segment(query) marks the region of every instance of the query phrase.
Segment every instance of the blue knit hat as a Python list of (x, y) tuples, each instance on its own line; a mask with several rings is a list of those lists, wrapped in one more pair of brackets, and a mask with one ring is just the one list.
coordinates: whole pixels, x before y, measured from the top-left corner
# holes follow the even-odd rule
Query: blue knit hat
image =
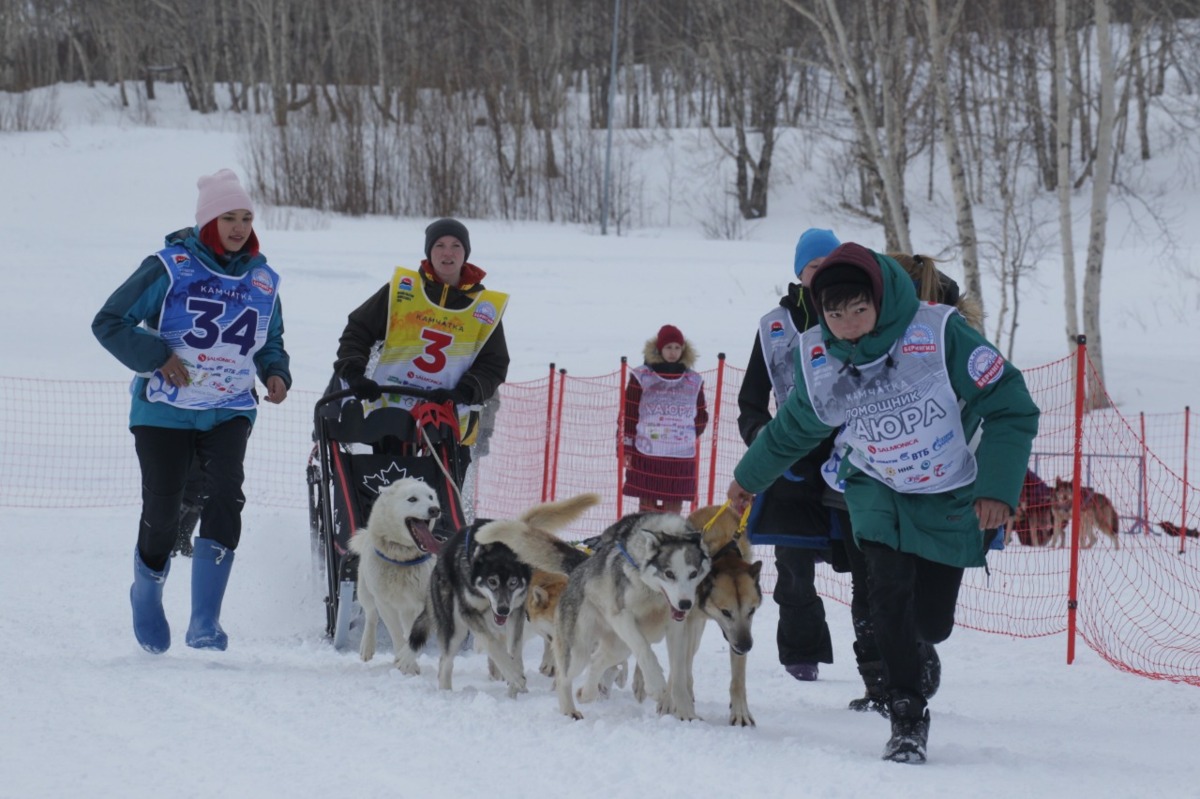
[(799, 277), (804, 267), (813, 259), (826, 256), (842, 243), (838, 240), (832, 230), (825, 229), (811, 228), (801, 234), (796, 247), (794, 268), (796, 276)]

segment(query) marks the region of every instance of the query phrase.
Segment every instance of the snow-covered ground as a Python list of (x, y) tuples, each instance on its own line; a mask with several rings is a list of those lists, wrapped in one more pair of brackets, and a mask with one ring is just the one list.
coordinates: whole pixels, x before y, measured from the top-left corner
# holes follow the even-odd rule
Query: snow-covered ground
[[(437, 691), (434, 658), (424, 655), (420, 677), (399, 676), (383, 654), (367, 665), (322, 639), (324, 613), (307, 546), (307, 511), (249, 507), (222, 621), (232, 641), (227, 653), (197, 652), (181, 644), (189, 606), (187, 562), (177, 562), (165, 594), (176, 646), (157, 658), (139, 650), (130, 631), (128, 592), (137, 509), (21, 509), (4, 506), (0, 534), (8, 554), (0, 564), (0, 797), (413, 796), (693, 796), (713, 793), (759, 797), (1200, 797), (1200, 763), (1194, 754), (1200, 690), (1123, 674), (1081, 645), (1076, 663), (1067, 667), (1062, 636), (1020, 641), (961, 629), (941, 648), (945, 682), (931, 706), (930, 764), (920, 769), (879, 762), (889, 725), (874, 715), (851, 713), (845, 703), (860, 693), (847, 608), (827, 602), (837, 659), (812, 685), (794, 682), (777, 663), (773, 637), (778, 612), (769, 600), (758, 619), (747, 679), (755, 729), (727, 727), (728, 655), (720, 635), (710, 628), (697, 659), (695, 690), (702, 721), (684, 724), (636, 703), (627, 690), (584, 710), (584, 722), (560, 717), (548, 679), (536, 673), (540, 643), (526, 650), (530, 692), (510, 701), (502, 684), (488, 681), (483, 655), (460, 657), (452, 694)], [(53, 377), (62, 392), (46, 402), (46, 414), (68, 414), (88, 397), (71, 391), (73, 381), (128, 379), (128, 374), (92, 338), (88, 325), (103, 300), (170, 231), (192, 222), (196, 177), (229, 165), (243, 174), (237, 120), (189, 117), (169, 90), (151, 128), (118, 116), (105, 89), (60, 88), (64, 127), (58, 132), (0, 135), (0, 234), (7, 265), (0, 300), (0, 376)], [(720, 351), (744, 365), (757, 321), (789, 279), (796, 235), (810, 225), (832, 226), (842, 237), (881, 247), (877, 231), (815, 212), (801, 174), (772, 201), (772, 214), (740, 241), (706, 241), (697, 227), (639, 230), (618, 238), (575, 227), (469, 220), (474, 261), (490, 273), (488, 284), (513, 295), (505, 318), (514, 381), (542, 377), (551, 361), (579, 375), (608, 373), (666, 321), (677, 325), (698, 345), (706, 369)], [(1175, 224), (1173, 248), (1144, 239), (1118, 206), (1109, 239), (1104, 311), (1108, 386), (1126, 413), (1180, 411), (1198, 396), (1190, 316), (1197, 312), (1200, 229)], [(396, 264), (416, 265), (428, 219), (351, 219), (260, 208), (261, 245), (281, 274), (287, 340), (298, 390), (323, 387), (346, 314), (385, 281)], [(1064, 356), (1060, 278), (1048, 261), (1024, 303), (1015, 363), (1032, 367)], [(941, 250), (945, 212), (914, 208), (914, 239)], [(1180, 218), (1197, 218), (1197, 191), (1165, 180)]]

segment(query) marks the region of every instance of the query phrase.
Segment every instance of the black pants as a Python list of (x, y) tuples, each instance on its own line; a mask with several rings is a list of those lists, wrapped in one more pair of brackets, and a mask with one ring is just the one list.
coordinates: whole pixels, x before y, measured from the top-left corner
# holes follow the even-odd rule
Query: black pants
[(833, 527), (841, 534), (846, 566), (851, 576), (851, 597), (850, 608), (856, 643), (855, 652), (858, 663), (881, 660), (874, 637), (874, 623), (870, 612), (867, 562), (863, 553), (854, 540), (849, 513), (844, 508), (830, 508)]
[(143, 562), (157, 572), (165, 566), (178, 533), (180, 510), (193, 460), (198, 459), (203, 472), (208, 495), (203, 508), (200, 527), (202, 535), (232, 549), (236, 549), (241, 534), (241, 513), (245, 500), (242, 488), (244, 477), (244, 458), (251, 425), (246, 417), (236, 417), (208, 431), (201, 431), (145, 426), (132, 427), (142, 478), (142, 508), (138, 536), (138, 546)]
[(924, 698), (920, 689), (922, 665), (921, 643), (936, 644), (946, 640), (952, 632), (958, 595), (964, 569), (931, 561), (872, 542), (864, 542), (862, 548), (868, 569), (871, 612), (876, 643), (887, 670), (887, 688), (890, 694)]
[(780, 663), (786, 666), (800, 662), (833, 663), (833, 655), (831, 638), (823, 603), (814, 585), (817, 550), (807, 548), (775, 546), (777, 580), (774, 590), (774, 598), (779, 607), (779, 622), (777, 630), (777, 642)]

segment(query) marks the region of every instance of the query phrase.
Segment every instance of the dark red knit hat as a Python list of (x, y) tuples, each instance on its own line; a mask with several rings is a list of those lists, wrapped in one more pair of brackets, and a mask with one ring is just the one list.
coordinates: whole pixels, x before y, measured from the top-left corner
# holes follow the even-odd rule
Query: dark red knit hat
[(666, 345), (673, 343), (684, 345), (685, 341), (683, 334), (678, 328), (672, 325), (665, 325), (657, 332), (656, 347), (661, 352)]
[(882, 271), (871, 250), (853, 242), (847, 242), (834, 249), (812, 275), (810, 286), (816, 306), (821, 308), (821, 293), (828, 287), (839, 284), (857, 284), (862, 286), (866, 294), (872, 298), (876, 311), (880, 308), (882, 296)]

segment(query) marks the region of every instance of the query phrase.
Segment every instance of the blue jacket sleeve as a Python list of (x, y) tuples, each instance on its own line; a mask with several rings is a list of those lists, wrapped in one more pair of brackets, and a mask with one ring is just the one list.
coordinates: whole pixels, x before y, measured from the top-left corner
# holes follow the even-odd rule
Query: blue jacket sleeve
[(157, 327), (163, 301), (169, 286), (169, 276), (157, 256), (149, 256), (137, 269), (108, 299), (92, 321), (92, 330), (99, 343), (127, 367), (140, 374), (148, 374), (166, 362), (172, 352), (158, 335), (140, 325), (149, 319), (151, 326)]
[(292, 378), (290, 372), (290, 358), (284, 347), (283, 337), (284, 327), (281, 301), (277, 296), (276, 306), (269, 325), (266, 344), (253, 356), (259, 378), (265, 384), (270, 376), (276, 375), (282, 378), (289, 390), (292, 384)]

